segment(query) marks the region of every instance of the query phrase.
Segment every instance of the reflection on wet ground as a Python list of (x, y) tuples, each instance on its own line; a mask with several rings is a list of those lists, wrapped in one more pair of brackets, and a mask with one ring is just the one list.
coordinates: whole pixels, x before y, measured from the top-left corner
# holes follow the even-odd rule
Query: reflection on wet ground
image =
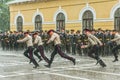
[[(29, 60), (24, 57), (21, 53), (23, 52), (21, 51), (16, 52), (10, 51), (0, 51), (0, 80), (120, 80), (120, 63), (119, 61), (115, 63), (112, 62), (113, 58), (113, 57), (110, 56), (106, 57), (102, 57), (105, 62), (106, 62), (107, 66), (106, 68), (103, 68), (98, 65), (95, 65), (96, 61), (88, 57), (82, 56), (83, 57), (75, 55), (77, 56), (70, 55), (76, 58), (77, 62), (77, 63), (74, 67), (73, 63), (60, 57), (59, 55), (56, 56), (51, 68), (50, 69), (43, 66), (46, 64), (44, 61), (42, 61), (39, 63), (40, 67), (36, 69), (31, 68), (34, 66), (31, 64), (29, 64)], [(47, 54), (48, 58), (50, 55), (51, 54)]]

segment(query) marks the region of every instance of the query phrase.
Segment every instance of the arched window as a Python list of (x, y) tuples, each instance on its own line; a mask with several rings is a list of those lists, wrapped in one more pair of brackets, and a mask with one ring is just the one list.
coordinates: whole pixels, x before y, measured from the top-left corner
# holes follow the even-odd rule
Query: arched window
[(115, 30), (119, 30), (120, 32), (120, 8), (119, 8), (115, 11), (114, 18), (114, 26)]
[(23, 20), (21, 16), (18, 16), (17, 21), (17, 31), (22, 31), (23, 29)]
[(82, 29), (93, 29), (93, 15), (91, 11), (89, 10), (88, 10), (84, 12), (82, 19)]
[(56, 29), (61, 32), (63, 28), (64, 30), (65, 28), (65, 15), (63, 13), (59, 13), (56, 18)]
[(35, 30), (42, 30), (42, 17), (39, 15), (38, 14), (35, 18)]

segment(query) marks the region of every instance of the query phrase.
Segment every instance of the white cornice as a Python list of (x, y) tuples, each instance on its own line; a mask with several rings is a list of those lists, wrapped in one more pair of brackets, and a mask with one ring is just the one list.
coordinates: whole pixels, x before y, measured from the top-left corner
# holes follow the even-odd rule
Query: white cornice
[(56, 22), (45, 22), (42, 24), (47, 24), (45, 25), (50, 24), (53, 25), (51, 24), (56, 24)]
[(70, 24), (79, 23), (83, 22), (80, 20), (70, 20), (66, 22), (66, 23)]
[(114, 19), (106, 18), (98, 18), (100, 19), (95, 19), (94, 22), (109, 22), (114, 21)]

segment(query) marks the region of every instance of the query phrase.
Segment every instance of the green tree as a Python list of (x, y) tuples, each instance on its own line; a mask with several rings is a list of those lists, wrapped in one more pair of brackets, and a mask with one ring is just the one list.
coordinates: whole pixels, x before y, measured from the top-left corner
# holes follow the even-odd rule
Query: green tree
[(8, 31), (10, 28), (10, 15), (9, 8), (7, 4), (7, 2), (11, 1), (13, 0), (0, 0), (0, 30), (4, 31)]

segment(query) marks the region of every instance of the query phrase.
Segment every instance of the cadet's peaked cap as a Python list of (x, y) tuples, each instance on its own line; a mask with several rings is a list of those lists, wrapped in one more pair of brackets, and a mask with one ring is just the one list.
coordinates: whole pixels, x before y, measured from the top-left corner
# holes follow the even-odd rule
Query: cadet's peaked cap
[(50, 32), (54, 32), (54, 30), (50, 29), (52, 30), (50, 30), (46, 33), (49, 34)]
[(32, 35), (37, 35), (39, 33), (36, 32)]
[(80, 30), (77, 30), (78, 33), (80, 33)]
[(69, 32), (69, 30), (66, 30), (66, 32)]
[(71, 31), (74, 31), (74, 29), (71, 29)]
[(29, 32), (24, 32), (24, 34), (29, 34)]
[(83, 31), (89, 31), (90, 32), (92, 30), (88, 29), (84, 29)]

